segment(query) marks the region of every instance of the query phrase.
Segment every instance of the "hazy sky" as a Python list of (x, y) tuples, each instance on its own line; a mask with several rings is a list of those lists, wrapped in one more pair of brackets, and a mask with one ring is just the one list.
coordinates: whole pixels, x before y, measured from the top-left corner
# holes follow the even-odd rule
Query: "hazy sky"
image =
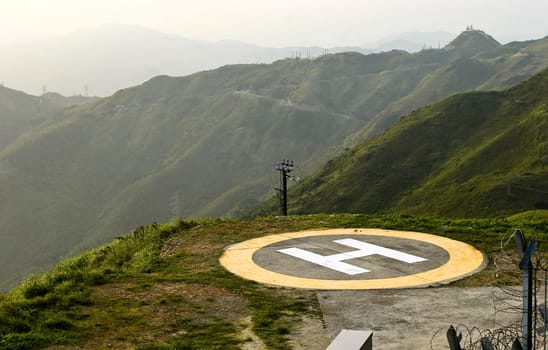
[(268, 46), (313, 45), (323, 46), (362, 45), (395, 34), (412, 31), (428, 32), (442, 30), (457, 34), (470, 24), (489, 33), (501, 42), (539, 38), (548, 35), (548, 0), (328, 0), (0, 0), (0, 44), (15, 43), (97, 26), (107, 23), (136, 24), (189, 38), (211, 41), (231, 39)]

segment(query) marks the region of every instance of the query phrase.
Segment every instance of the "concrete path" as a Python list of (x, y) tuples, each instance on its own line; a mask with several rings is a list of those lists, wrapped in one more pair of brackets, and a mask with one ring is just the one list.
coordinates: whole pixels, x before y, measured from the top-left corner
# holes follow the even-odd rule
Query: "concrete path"
[[(440, 287), (436, 288), (409, 289), (372, 291), (320, 291), (318, 295), (329, 337), (333, 339), (341, 329), (373, 330), (373, 350), (410, 350), (449, 349), (446, 337), (446, 332), (450, 325), (459, 326), (461, 330), (465, 330), (464, 325), (470, 329), (476, 327), (480, 330), (493, 329), (504, 326), (517, 325), (521, 322), (521, 301), (518, 288), (509, 293), (505, 290), (493, 287), (479, 288), (459, 288)], [(462, 334), (466, 337), (466, 330)], [(476, 338), (479, 333), (475, 331)]]

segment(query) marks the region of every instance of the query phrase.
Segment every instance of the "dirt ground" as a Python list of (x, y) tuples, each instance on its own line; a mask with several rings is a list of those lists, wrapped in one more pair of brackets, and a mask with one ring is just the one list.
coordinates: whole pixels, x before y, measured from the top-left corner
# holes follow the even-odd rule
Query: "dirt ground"
[[(446, 337), (446, 332), (450, 325), (459, 326), (465, 340), (467, 334), (465, 326), (470, 330), (475, 327), (479, 330), (493, 329), (504, 326), (520, 324), (521, 320), (521, 301), (518, 289), (480, 288), (434, 288), (363, 291), (322, 291), (317, 293), (323, 313), (324, 323), (324, 331), (329, 339), (333, 339), (341, 329), (369, 330), (373, 331), (373, 350), (410, 350), (449, 349)], [(318, 330), (310, 330), (310, 336), (319, 339)], [(308, 349), (325, 349), (329, 342), (321, 347), (311, 347)]]

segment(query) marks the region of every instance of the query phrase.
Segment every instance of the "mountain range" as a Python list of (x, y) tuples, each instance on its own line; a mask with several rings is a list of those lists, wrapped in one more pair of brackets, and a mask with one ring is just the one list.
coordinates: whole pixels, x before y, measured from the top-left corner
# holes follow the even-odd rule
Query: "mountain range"
[(276, 60), (291, 57), (317, 57), (327, 50), (331, 52), (352, 51), (367, 53), (372, 51), (356, 47), (323, 48), (319, 47), (300, 47), (268, 48), (232, 40), (213, 42), (198, 41), (137, 26), (110, 24), (99, 27), (83, 30), (49, 39), (0, 47), (0, 79), (6, 86), (38, 95), (44, 89), (68, 95), (81, 94), (87, 95), (108, 96), (120, 89), (140, 84), (157, 75), (182, 76), (209, 69), (213, 69), (228, 64), (259, 63), (270, 63)]
[(306, 58), (317, 57), (325, 53), (358, 52), (363, 54), (400, 49), (411, 52), (418, 51), (425, 47), (438, 47), (438, 43), (446, 44), (453, 35), (445, 32), (425, 33), (416, 32), (405, 33), (362, 46), (342, 47), (289, 47), (275, 48), (253, 45), (233, 40), (210, 42), (189, 39), (175, 35), (163, 33), (142, 27), (116, 24), (109, 24), (43, 40), (0, 47), (0, 79), (6, 86), (34, 94), (41, 94), (43, 90), (59, 92), (67, 96), (75, 94), (109, 96), (120, 89), (140, 84), (157, 75), (182, 76), (209, 69), (214, 69), (227, 64), (264, 63), (271, 63), (276, 60), (294, 57)]
[(360, 47), (369, 48), (374, 52), (381, 52), (395, 50), (403, 50), (412, 53), (426, 49), (441, 48), (445, 46), (455, 38), (455, 34), (443, 31), (429, 32), (430, 33), (413, 31), (415, 32), (408, 32), (395, 35), (389, 36), (378, 41), (371, 43), (360, 45)]
[[(402, 119), (387, 131), (332, 160), (318, 173), (295, 186), (290, 193), (290, 213), (297, 214), (319, 213), (401, 213), (417, 215), (434, 215), (446, 217), (499, 217), (520, 212), (548, 208), (548, 69), (526, 81), (501, 92), (472, 92), (457, 94), (442, 101), (419, 109)], [(256, 209), (255, 214), (271, 214), (279, 212), (277, 200), (272, 199), (264, 207)]]
[(60, 257), (109, 240), (139, 225), (176, 217), (237, 216), (244, 214), (270, 196), (276, 183), (274, 166), (283, 156), (296, 162), (300, 176), (311, 174), (328, 160), (386, 130), (411, 111), (460, 91), (505, 89), (530, 77), (548, 65), (548, 39), (502, 45), (483, 31), (465, 31), (442, 49), (429, 49), (414, 53), (395, 51), (366, 55), (354, 52), (322, 55), (316, 58), (288, 58), (269, 64), (244, 64), (227, 66), (182, 77), (158, 76), (138, 86), (120, 90), (110, 97), (97, 99), (82, 97), (75, 101), (52, 94), (31, 96), (5, 88), (0, 89), (0, 108), (9, 127), (2, 131), (8, 136), (0, 148), (0, 192), (4, 200), (0, 204), (0, 276), (4, 286), (12, 285), (23, 276), (46, 267)]

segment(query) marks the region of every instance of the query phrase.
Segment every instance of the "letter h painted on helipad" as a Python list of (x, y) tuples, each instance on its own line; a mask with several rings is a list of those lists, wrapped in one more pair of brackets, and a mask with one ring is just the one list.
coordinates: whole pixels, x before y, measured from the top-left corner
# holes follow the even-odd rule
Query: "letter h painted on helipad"
[(391, 249), (363, 242), (353, 239), (343, 239), (333, 241), (336, 243), (358, 249), (354, 251), (324, 256), (298, 248), (279, 249), (279, 252), (307, 261), (337, 271), (350, 275), (354, 275), (369, 272), (369, 270), (350, 264), (343, 262), (345, 260), (360, 258), (373, 255), (379, 255), (408, 263), (414, 263), (428, 260), (423, 258)]

